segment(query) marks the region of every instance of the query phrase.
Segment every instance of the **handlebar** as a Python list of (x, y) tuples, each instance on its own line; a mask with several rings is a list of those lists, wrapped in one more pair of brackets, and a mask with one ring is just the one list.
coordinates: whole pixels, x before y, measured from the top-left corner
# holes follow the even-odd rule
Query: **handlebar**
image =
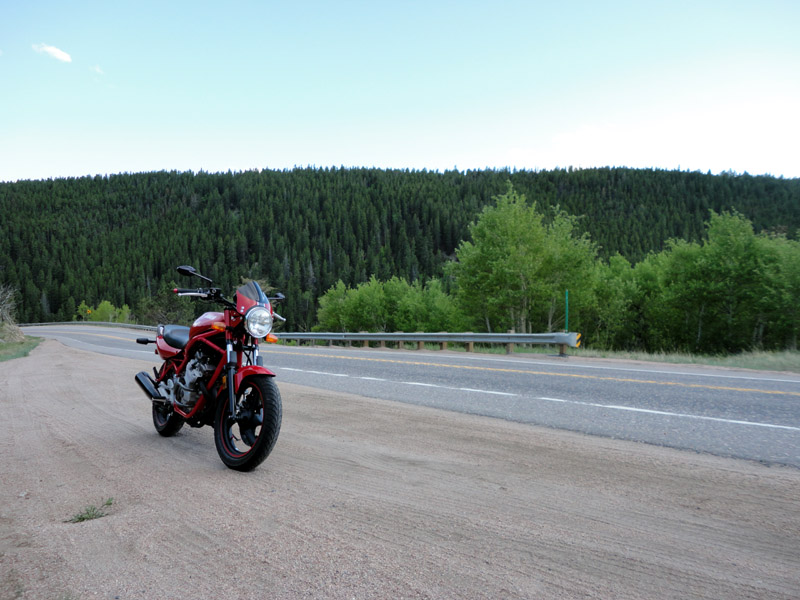
[(223, 296), (219, 288), (199, 288), (195, 289), (187, 288), (174, 288), (173, 292), (180, 296), (187, 296), (216, 301), (230, 307), (236, 306), (228, 299)]
[(175, 288), (174, 287), (173, 292), (180, 296), (191, 296), (205, 298), (209, 297), (209, 290), (197, 289)]

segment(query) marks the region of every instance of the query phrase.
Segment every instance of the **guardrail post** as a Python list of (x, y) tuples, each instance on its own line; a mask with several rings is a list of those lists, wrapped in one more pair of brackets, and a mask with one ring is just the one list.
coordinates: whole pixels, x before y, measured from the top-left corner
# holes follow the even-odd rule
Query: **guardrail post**
[[(465, 343), (465, 351), (468, 352), (473, 352), (474, 350), (474, 342), (470, 341)], [(472, 334), (474, 332), (465, 332), (468, 334)]]
[[(441, 341), (440, 344), (440, 350), (442, 350), (443, 351), (448, 349), (448, 342), (446, 341)], [(438, 332), (441, 333), (447, 333), (445, 332)]]
[[(512, 354), (514, 351), (514, 344), (515, 343), (511, 342), (506, 344), (506, 354)], [(516, 333), (515, 332), (513, 328), (507, 331), (507, 333), (512, 334)]]
[(559, 355), (562, 356), (567, 356), (567, 344), (560, 344), (559, 347)]

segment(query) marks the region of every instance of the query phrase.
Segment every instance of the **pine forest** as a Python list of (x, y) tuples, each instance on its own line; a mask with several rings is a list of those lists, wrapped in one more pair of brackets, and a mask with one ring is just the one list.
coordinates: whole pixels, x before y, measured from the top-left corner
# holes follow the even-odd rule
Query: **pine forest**
[[(169, 294), (171, 287), (196, 285), (177, 274), (175, 266), (190, 263), (229, 293), (244, 280), (254, 279), (287, 297), (280, 309), (289, 332), (331, 327), (407, 328), (468, 328), (472, 331), (564, 329), (564, 291), (570, 289), (570, 329), (584, 332), (587, 343), (605, 347), (733, 352), (749, 348), (795, 348), (800, 321), (795, 294), (800, 293), (798, 233), (800, 226), (800, 180), (747, 175), (613, 168), (541, 171), (482, 170), (438, 172), (365, 168), (306, 168), (219, 173), (161, 172), (0, 183), (0, 283), (17, 290), (18, 322), (68, 321), (105, 307), (119, 319), (151, 324), (156, 319), (186, 320), (204, 308)], [(362, 324), (340, 312), (360, 291), (382, 294), (386, 313), (380, 322)], [(410, 314), (434, 314), (436, 305), (442, 318), (423, 324), (406, 318)], [(525, 282), (505, 304), (502, 297)], [(404, 301), (407, 313), (402, 319), (397, 312)]]

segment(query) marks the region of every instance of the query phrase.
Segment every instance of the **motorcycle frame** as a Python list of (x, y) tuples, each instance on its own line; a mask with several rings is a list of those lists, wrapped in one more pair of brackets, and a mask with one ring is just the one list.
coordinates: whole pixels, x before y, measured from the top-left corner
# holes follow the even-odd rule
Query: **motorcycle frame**
[[(246, 350), (251, 350), (250, 360), (255, 363), (258, 359), (258, 340), (251, 337), (244, 329), (241, 315), (233, 309), (225, 307), (221, 321), (214, 322), (208, 330), (191, 337), (183, 349), (174, 348), (165, 342), (162, 331), (157, 335), (156, 352), (164, 361), (157, 375), (156, 384), (163, 383), (172, 371), (177, 375), (183, 373), (191, 357), (200, 346), (208, 347), (219, 355), (217, 366), (207, 384), (202, 386), (198, 400), (189, 412), (185, 412), (176, 403), (172, 409), (187, 420), (199, 416), (210, 402), (216, 403), (222, 400), (223, 391), (227, 389), (231, 415), (235, 415), (235, 397), (246, 377), (256, 375), (275, 377), (275, 373), (258, 364), (243, 364)], [(224, 328), (225, 348), (222, 348), (211, 339), (220, 335)], [(207, 397), (221, 378), (222, 384), (216, 398)], [(228, 385), (232, 380), (234, 385)]]

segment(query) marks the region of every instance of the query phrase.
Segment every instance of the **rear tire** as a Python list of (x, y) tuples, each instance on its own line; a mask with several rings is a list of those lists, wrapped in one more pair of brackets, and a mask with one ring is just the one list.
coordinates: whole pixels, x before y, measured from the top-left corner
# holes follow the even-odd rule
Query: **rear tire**
[(215, 442), (219, 456), (225, 465), (232, 469), (240, 471), (251, 471), (264, 461), (273, 449), (279, 435), (282, 418), (282, 405), (280, 393), (271, 376), (255, 375), (247, 378), (243, 381), (236, 399), (238, 418), (232, 419), (227, 394), (223, 394), (218, 403), (215, 421)]
[(183, 426), (185, 422), (182, 416), (175, 413), (171, 405), (164, 403), (154, 403), (152, 407), (152, 416), (155, 429), (161, 436), (170, 437), (176, 434)]

